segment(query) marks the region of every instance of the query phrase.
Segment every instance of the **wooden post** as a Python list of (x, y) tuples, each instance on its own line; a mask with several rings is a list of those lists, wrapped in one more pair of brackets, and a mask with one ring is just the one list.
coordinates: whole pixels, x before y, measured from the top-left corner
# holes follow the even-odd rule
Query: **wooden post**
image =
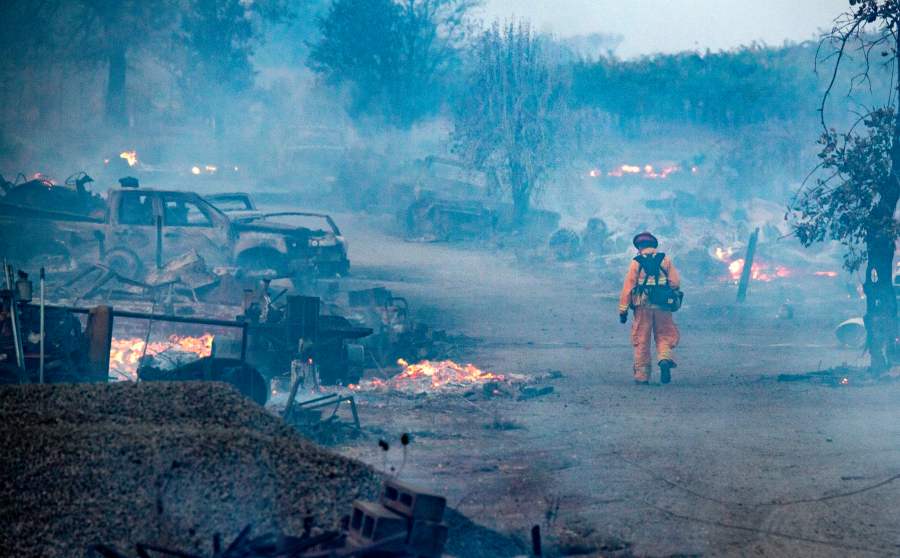
[(738, 302), (743, 302), (745, 301), (750, 282), (752, 278), (752, 267), (759, 235), (760, 229), (757, 227), (750, 237), (748, 244), (738, 290), (737, 299)]
[(159, 214), (156, 218), (156, 266), (158, 270), (162, 269), (163, 253), (162, 255), (163, 247), (162, 218)]
[(44, 384), (45, 354), (45, 267), (40, 267), (40, 296), (39, 319), (39, 332), (40, 336), (39, 345), (39, 383)]
[(95, 381), (108, 381), (111, 344), (113, 329), (113, 309), (109, 306), (100, 306), (90, 309), (86, 330), (89, 342), (89, 349), (88, 353), (91, 379)]

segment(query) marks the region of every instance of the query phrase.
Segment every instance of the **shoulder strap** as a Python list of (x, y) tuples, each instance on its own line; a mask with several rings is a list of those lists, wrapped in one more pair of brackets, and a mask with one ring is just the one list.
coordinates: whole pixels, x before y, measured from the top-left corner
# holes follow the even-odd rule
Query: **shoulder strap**
[(658, 260), (657, 265), (657, 269), (665, 275), (668, 280), (668, 273), (662, 265), (662, 264), (666, 257), (665, 253), (658, 252), (655, 256)]
[[(652, 275), (655, 279), (655, 283), (658, 284), (660, 272), (664, 273), (668, 278), (668, 274), (662, 269), (661, 264), (665, 257), (665, 253), (658, 253), (650, 257), (642, 255), (638, 255), (634, 259), (639, 265), (638, 275), (642, 269), (645, 275), (642, 285), (642, 289), (646, 287)], [(652, 261), (652, 266), (647, 265)]]

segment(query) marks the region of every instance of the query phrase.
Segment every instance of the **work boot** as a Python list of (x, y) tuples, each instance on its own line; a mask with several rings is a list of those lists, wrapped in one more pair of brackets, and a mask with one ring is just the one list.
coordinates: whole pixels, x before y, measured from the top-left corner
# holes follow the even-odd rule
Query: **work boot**
[(649, 380), (639, 380), (635, 379), (634, 382), (637, 385), (649, 385)]
[(678, 367), (675, 362), (668, 359), (663, 360), (659, 361), (660, 373), (660, 381), (662, 384), (666, 384), (670, 383), (671, 379), (671, 369)]

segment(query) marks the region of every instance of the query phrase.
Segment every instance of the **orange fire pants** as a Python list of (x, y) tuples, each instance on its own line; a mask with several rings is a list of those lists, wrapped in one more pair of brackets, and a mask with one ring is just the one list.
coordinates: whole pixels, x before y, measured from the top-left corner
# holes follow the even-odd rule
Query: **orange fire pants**
[(651, 334), (656, 341), (657, 360), (673, 360), (673, 350), (679, 342), (680, 335), (673, 319), (672, 313), (649, 306), (640, 305), (634, 309), (634, 318), (632, 328), (632, 343), (634, 347), (634, 378), (638, 381), (645, 381), (649, 380), (652, 367), (651, 358)]

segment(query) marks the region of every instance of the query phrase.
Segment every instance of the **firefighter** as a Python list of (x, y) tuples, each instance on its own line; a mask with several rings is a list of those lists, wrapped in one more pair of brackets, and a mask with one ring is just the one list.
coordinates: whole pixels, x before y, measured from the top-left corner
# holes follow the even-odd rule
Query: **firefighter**
[[(673, 320), (672, 312), (680, 305), (680, 277), (670, 258), (657, 251), (658, 239), (648, 232), (642, 232), (634, 237), (633, 243), (639, 254), (631, 261), (620, 297), (619, 316), (621, 324), (627, 323), (629, 307), (634, 310), (634, 319), (631, 335), (634, 348), (634, 379), (637, 384), (648, 385), (651, 373), (651, 336), (655, 338), (661, 384), (670, 383), (672, 369), (677, 367), (672, 353), (679, 341), (679, 332)], [(673, 292), (677, 295), (677, 305), (671, 304)]]

